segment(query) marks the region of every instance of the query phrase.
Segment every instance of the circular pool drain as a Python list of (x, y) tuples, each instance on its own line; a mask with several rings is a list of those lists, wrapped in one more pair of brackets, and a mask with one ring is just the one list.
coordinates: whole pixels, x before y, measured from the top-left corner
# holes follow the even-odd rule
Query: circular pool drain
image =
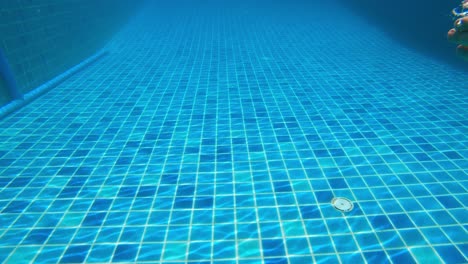
[(352, 201), (346, 198), (338, 197), (337, 198), (333, 198), (333, 199), (331, 202), (334, 208), (342, 212), (350, 212), (353, 208), (354, 207)]

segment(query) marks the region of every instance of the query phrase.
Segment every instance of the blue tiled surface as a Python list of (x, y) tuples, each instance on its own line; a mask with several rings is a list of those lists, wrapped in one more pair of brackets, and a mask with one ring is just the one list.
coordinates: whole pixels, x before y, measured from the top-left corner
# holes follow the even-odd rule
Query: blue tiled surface
[[(217, 6), (194, 8), (149, 7), (109, 45), (110, 54), (21, 110), (0, 122), (0, 261), (7, 263), (154, 262), (175, 263), (363, 263), (458, 263), (466, 261), (467, 151), (467, 104), (466, 73), (426, 58), (393, 42), (377, 29), (331, 2), (297, 6), (294, 1), (283, 5), (273, 4), (255, 8), (246, 4), (234, 7)], [(344, 214), (333, 209), (329, 201), (338, 195), (354, 201), (354, 211)], [(339, 17), (326, 16), (332, 11), (340, 13)]]

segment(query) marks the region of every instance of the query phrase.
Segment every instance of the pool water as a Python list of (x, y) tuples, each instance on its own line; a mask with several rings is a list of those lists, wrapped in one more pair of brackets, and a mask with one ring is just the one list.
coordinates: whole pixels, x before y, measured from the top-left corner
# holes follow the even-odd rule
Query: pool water
[[(185, 5), (148, 5), (106, 48), (108, 54), (62, 83), (24, 108), (0, 121), (0, 263), (106, 263), (110, 262), (167, 263), (461, 263), (467, 262), (467, 131), (467, 73), (429, 58), (399, 44), (368, 22), (330, 2), (298, 5), (294, 2), (272, 3), (256, 6), (246, 3), (231, 6), (212, 3), (195, 8)], [(349, 198), (355, 207), (349, 212), (336, 211), (331, 202), (337, 197)]]

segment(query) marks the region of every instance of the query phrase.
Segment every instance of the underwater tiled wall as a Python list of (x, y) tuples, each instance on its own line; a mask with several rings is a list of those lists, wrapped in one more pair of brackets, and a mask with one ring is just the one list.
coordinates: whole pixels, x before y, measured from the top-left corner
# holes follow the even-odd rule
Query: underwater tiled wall
[[(1, 0), (0, 5), (0, 47), (8, 60), (22, 93), (26, 93), (44, 83), (85, 59), (100, 49), (138, 7), (144, 0), (50, 0), (46, 1), (38, 0)], [(0, 74), (0, 106), (5, 104), (10, 100), (3, 77)]]
[(0, 77), (0, 105), (2, 105), (9, 101), (10, 99), (8, 94), (6, 88), (4, 80)]

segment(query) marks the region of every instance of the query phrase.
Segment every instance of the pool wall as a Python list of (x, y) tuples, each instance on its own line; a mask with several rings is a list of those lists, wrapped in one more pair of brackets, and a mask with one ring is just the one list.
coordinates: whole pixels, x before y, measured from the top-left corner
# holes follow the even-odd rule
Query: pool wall
[[(127, 20), (141, 4), (143, 0), (60, 0), (38, 1), (20, 0), (16, 1), (3, 1), (0, 5), (0, 47), (9, 63), (12, 74), (16, 80), (20, 94), (24, 94), (41, 85), (74, 66), (97, 52), (109, 39)], [(0, 72), (0, 106), (4, 105), (11, 101), (10, 93), (7, 88), (5, 72)]]
[(404, 45), (414, 49), (459, 68), (463, 68), (468, 70), (468, 64), (457, 57), (455, 51), (456, 45), (448, 42), (446, 36), (448, 31), (453, 25), (453, 21), (451, 15), (451, 10), (460, 4), (461, 0), (449, 0), (439, 1), (417, 0), (410, 1), (404, 0), (382, 1), (368, 0), (340, 0), (342, 4), (346, 5), (356, 12), (364, 19), (389, 34), (392, 38), (397, 40)]

